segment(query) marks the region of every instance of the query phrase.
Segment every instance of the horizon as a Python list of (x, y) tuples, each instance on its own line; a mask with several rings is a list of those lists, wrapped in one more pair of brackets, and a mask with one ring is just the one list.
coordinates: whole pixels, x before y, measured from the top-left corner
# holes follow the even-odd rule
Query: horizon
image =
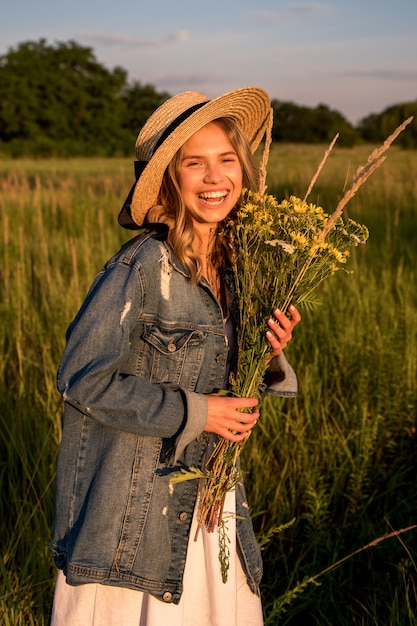
[(211, 98), (245, 85), (256, 85), (265, 89), (273, 99), (313, 108), (320, 104), (340, 113), (354, 126), (369, 115), (381, 113), (391, 106), (417, 100), (417, 1), (400, 0), (393, 6), (382, 6), (375, 0), (368, 0), (366, 6), (357, 0), (339, 0), (328, 2), (281, 2), (266, 0), (258, 6), (247, 0), (225, 4), (213, 0), (209, 7), (196, 6), (188, 0), (178, 0), (175, 5), (164, 0), (142, 8), (140, 2), (135, 5), (123, 0), (115, 8), (110, 2), (93, 0), (86, 4), (76, 0), (70, 5), (44, 0), (34, 5), (25, 0), (25, 21), (21, 19), (21, 5), (11, 5), (0, 25), (0, 55), (25, 42), (45, 39), (49, 44), (72, 41), (82, 46), (91, 48), (98, 62), (110, 70), (118, 66), (127, 72), (129, 83), (137, 81), (173, 95), (184, 90), (201, 91)]

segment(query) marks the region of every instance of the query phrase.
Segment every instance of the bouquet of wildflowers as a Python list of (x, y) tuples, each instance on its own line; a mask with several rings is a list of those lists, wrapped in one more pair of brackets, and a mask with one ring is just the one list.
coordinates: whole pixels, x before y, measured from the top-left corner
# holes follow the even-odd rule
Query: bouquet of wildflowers
[[(223, 235), (230, 243), (232, 251), (232, 267), (235, 277), (236, 292), (240, 317), (238, 331), (238, 361), (236, 375), (232, 379), (230, 392), (239, 397), (261, 397), (260, 387), (267, 369), (267, 359), (269, 344), (265, 338), (266, 324), (276, 306), (284, 312), (291, 303), (297, 306), (315, 303), (313, 293), (323, 280), (345, 266), (351, 248), (366, 242), (368, 235), (366, 226), (338, 217), (325, 239), (322, 234), (329, 218), (322, 208), (293, 196), (279, 203), (273, 196), (244, 190), (240, 208), (234, 218), (227, 223)], [(218, 526), (221, 518), (225, 494), (241, 479), (241, 473), (236, 464), (237, 459), (248, 438), (234, 443), (220, 437), (206, 465), (205, 474), (207, 479), (201, 497), (199, 512), (199, 524), (212, 531)]]
[[(236, 374), (232, 382), (230, 392), (239, 397), (260, 397), (260, 386), (267, 369), (268, 342), (265, 337), (266, 323), (275, 307), (285, 312), (290, 304), (297, 306), (313, 306), (316, 302), (314, 292), (324, 280), (345, 266), (352, 248), (365, 243), (368, 237), (368, 229), (363, 225), (342, 217), (344, 207), (369, 176), (386, 159), (382, 155), (412, 118), (408, 118), (380, 147), (371, 154), (366, 165), (358, 169), (351, 185), (332, 214), (326, 213), (323, 208), (307, 202), (307, 198), (336, 138), (327, 151), (303, 200), (294, 196), (280, 202), (271, 195), (265, 194), (265, 187), (260, 194), (244, 190), (237, 214), (226, 224), (223, 235), (230, 247), (240, 317), (238, 332), (238, 362)], [(173, 481), (204, 476), (205, 482), (200, 495), (198, 529), (204, 525), (210, 532), (222, 527), (222, 512), (226, 494), (242, 478), (237, 460), (248, 436), (241, 442), (232, 442), (220, 437), (203, 471), (192, 468), (183, 471)], [(219, 557), (222, 567), (223, 581), (227, 580), (228, 551), (221, 548)]]
[(239, 359), (236, 378), (232, 385), (232, 392), (239, 397), (256, 397), (261, 382), (267, 368), (266, 361), (269, 345), (265, 338), (266, 323), (275, 307), (285, 312), (291, 303), (297, 306), (315, 304), (314, 292), (323, 280), (345, 266), (351, 248), (367, 242), (368, 234), (366, 226), (357, 223), (351, 219), (344, 220), (339, 216), (325, 238), (323, 233), (329, 218), (322, 208), (293, 196), (279, 203), (273, 196), (245, 191), (242, 205), (235, 218), (227, 224), (226, 235), (229, 239), (234, 253), (232, 265), (234, 272), (240, 315), (238, 334), (238, 349)]

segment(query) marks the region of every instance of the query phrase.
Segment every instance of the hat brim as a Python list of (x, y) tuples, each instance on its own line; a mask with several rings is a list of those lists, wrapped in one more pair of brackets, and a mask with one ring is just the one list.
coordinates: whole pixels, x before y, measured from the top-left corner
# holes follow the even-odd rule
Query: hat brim
[(157, 149), (150, 160), (144, 168), (131, 192), (130, 201), (131, 220), (135, 223), (129, 227), (133, 228), (141, 226), (149, 209), (157, 203), (159, 193), (166, 168), (176, 153), (191, 136), (207, 124), (221, 117), (228, 117), (233, 118), (248, 140), (252, 153), (256, 150), (265, 132), (271, 112), (271, 105), (269, 95), (263, 90), (256, 87), (244, 87), (225, 94), (207, 102), (176, 127)]

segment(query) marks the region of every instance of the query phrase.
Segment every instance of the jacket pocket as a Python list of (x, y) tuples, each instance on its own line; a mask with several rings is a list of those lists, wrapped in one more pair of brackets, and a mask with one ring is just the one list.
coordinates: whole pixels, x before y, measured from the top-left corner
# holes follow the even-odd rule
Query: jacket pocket
[(141, 357), (141, 370), (146, 363), (150, 370), (150, 382), (178, 384), (190, 390), (194, 389), (201, 369), (206, 335), (203, 331), (196, 329), (182, 328), (177, 326), (173, 327), (162, 327), (158, 324), (150, 324), (145, 326), (143, 336), (143, 349)]

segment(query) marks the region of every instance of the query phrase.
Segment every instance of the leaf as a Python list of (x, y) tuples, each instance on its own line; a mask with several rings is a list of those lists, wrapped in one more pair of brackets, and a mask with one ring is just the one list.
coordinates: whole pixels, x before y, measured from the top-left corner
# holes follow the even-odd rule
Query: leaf
[(207, 478), (207, 475), (200, 470), (199, 468), (195, 467), (191, 467), (187, 469), (182, 469), (171, 477), (170, 482), (171, 484), (175, 484), (198, 478)]

